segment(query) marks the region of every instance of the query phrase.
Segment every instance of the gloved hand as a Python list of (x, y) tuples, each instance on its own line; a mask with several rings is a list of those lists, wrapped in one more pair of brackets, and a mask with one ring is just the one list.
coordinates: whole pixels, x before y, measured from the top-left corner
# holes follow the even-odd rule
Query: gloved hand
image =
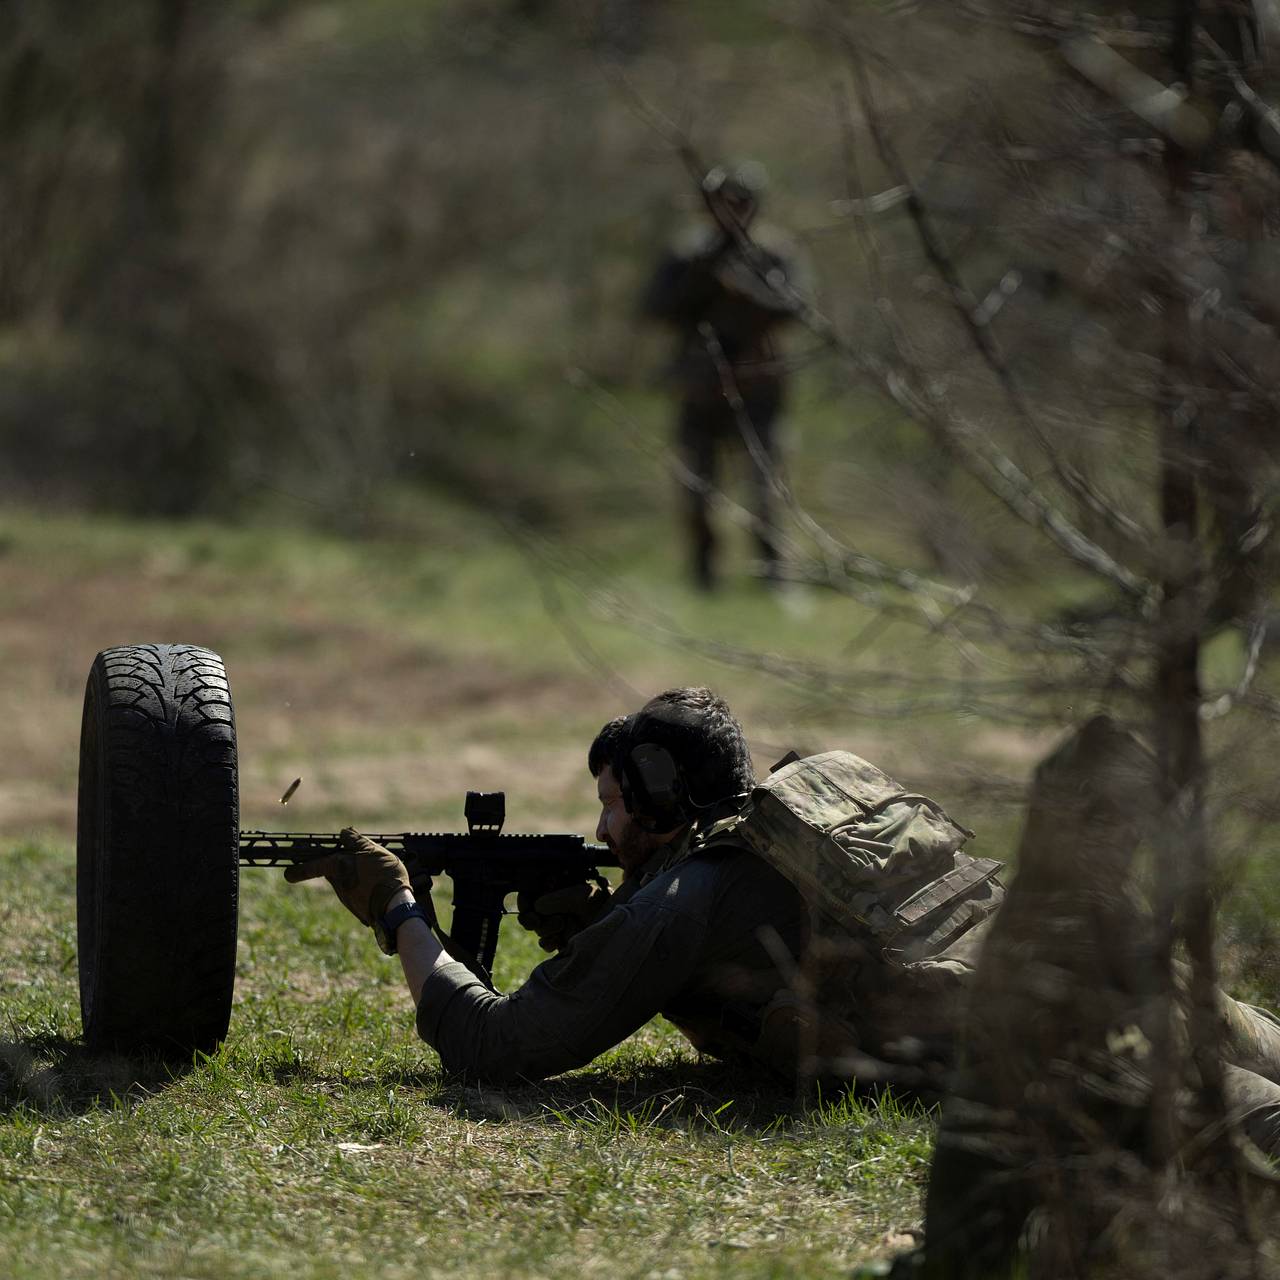
[(404, 865), (396, 855), (349, 826), (339, 833), (343, 851), (285, 868), (285, 879), (292, 884), (320, 877), (326, 878), (343, 904), (365, 926), (370, 927), (385, 914), (389, 900), (401, 889), (411, 889), (409, 876)]
[(585, 882), (538, 894), (526, 890), (517, 896), (517, 921), (523, 927), (536, 933), (540, 947), (547, 951), (561, 950), (576, 933), (594, 923), (611, 906), (610, 892), (595, 883)]

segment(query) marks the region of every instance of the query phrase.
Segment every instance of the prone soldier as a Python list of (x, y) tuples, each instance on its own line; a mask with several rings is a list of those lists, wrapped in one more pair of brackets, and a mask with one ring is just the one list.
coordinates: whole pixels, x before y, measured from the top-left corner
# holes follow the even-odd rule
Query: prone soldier
[[(495, 1082), (541, 1079), (585, 1064), (661, 1013), (702, 1052), (755, 1061), (786, 1078), (875, 1077), (926, 1083), (930, 1067), (946, 1067), (949, 1010), (971, 964), (965, 950), (1000, 893), (992, 875), (998, 866), (956, 853), (967, 833), (864, 761), (838, 751), (792, 764), (758, 787), (743, 732), (724, 701), (707, 689), (685, 687), (660, 694), (634, 714), (605, 724), (587, 753), (601, 808), (597, 832), (624, 871), (621, 884), (610, 893), (587, 883), (520, 902), (519, 920), (557, 953), (538, 965), (520, 989), (501, 996), (467, 965), (452, 957), (432, 932), (429, 902), (417, 903), (404, 865), (392, 853), (349, 830), (344, 851), (287, 868), (291, 882), (325, 876), (349, 910), (398, 952), (416, 1009), (418, 1032), (438, 1053), (445, 1068)], [(838, 786), (870, 786), (880, 798), (874, 837), (852, 834), (831, 849), (855, 872), (816, 910), (800, 883), (818, 884), (828, 876), (807, 821), (834, 822), (829, 808)], [(856, 968), (864, 1007), (821, 1010), (802, 991), (796, 975), (820, 952), (832, 992)], [(842, 896), (867, 927), (841, 925)], [(915, 866), (913, 849), (928, 852)]]
[[(1005, 912), (998, 863), (960, 852), (970, 834), (931, 800), (904, 788), (866, 761), (844, 752), (786, 758), (757, 783), (741, 726), (723, 700), (705, 688), (671, 689), (601, 728), (587, 755), (601, 807), (597, 833), (625, 873), (616, 890), (585, 882), (520, 902), (519, 920), (553, 951), (512, 994), (500, 994), (436, 939), (429, 899), (417, 903), (406, 868), (393, 853), (348, 829), (344, 850), (287, 868), (290, 882), (325, 876), (349, 910), (401, 961), (421, 1037), (436, 1049), (446, 1070), (501, 1083), (540, 1079), (584, 1065), (661, 1013), (701, 1052), (755, 1062), (784, 1078), (865, 1085), (883, 1082), (935, 1099), (950, 1087), (958, 1039), (968, 1029), (971, 1064), (975, 1029), (1015, 1019), (1012, 1039), (1027, 1038), (1027, 1053), (997, 1060), (1039, 1062), (1035, 1034), (1072, 1038), (1079, 1028), (1033, 981), (1030, 1007), (1010, 1013), (1008, 993), (979, 1007), (1012, 937), (1075, 954), (1084, 932), (1139, 938), (1146, 926), (1139, 910), (1093, 884), (1090, 860), (1034, 804), (1020, 861), (1027, 867)], [(1258, 1145), (1280, 1157), (1280, 1025), (1271, 1015), (1220, 996), (1229, 1101)], [(1091, 722), (1041, 768), (1046, 777), (1118, 737), (1119, 731)], [(1126, 855), (1128, 829), (1107, 811), (1099, 818), (1119, 859)], [(1036, 876), (1048, 874), (1080, 890), (1039, 894)], [(1074, 998), (1099, 1003), (1102, 982), (1092, 972)], [(1063, 932), (1058, 918), (1067, 907), (1084, 912), (1079, 927)], [(1105, 1035), (1122, 1033), (1132, 1019), (1126, 1013)]]

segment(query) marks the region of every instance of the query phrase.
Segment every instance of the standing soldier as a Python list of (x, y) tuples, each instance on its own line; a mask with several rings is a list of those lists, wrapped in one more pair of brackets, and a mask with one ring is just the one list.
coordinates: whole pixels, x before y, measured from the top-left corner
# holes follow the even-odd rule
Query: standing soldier
[(679, 337), (673, 369), (679, 395), (676, 444), (684, 466), (693, 579), (700, 588), (710, 591), (716, 582), (716, 541), (709, 517), (709, 499), (716, 482), (717, 456), (723, 444), (743, 443), (752, 462), (755, 534), (767, 578), (775, 578), (778, 556), (772, 515), (771, 482), (778, 460), (774, 426), (783, 398), (785, 367), (776, 343), (776, 330), (794, 315), (798, 268), (796, 251), (779, 233), (761, 226), (747, 235), (757, 212), (765, 175), (759, 164), (749, 163), (730, 171), (717, 167), (707, 174), (702, 185), (709, 221), (667, 252), (656, 268), (643, 296), (643, 314), (674, 327)]

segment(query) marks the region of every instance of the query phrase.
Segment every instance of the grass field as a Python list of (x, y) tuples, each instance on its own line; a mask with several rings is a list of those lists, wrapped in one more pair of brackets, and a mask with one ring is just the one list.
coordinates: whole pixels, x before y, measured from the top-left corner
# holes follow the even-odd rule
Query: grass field
[[(410, 1007), (397, 973), (324, 892), (289, 890), (272, 874), (245, 887), (237, 999), (231, 1035), (221, 1051), (174, 1079), (154, 1064), (88, 1057), (77, 1046), (72, 873), (66, 845), (10, 845), (3, 870), (5, 1024), (0, 1040), (4, 1116), (0, 1131), (0, 1270), (6, 1275), (299, 1276), (382, 1275), (827, 1275), (916, 1219), (916, 1196), (929, 1151), (929, 1122), (918, 1114), (844, 1104), (797, 1110), (790, 1095), (691, 1056), (671, 1028), (651, 1027), (587, 1069), (545, 1086), (495, 1092), (448, 1084), (411, 1029)], [(505, 938), (500, 984), (512, 983), (536, 958), (527, 938)]]
[[(218, 1053), (175, 1075), (157, 1064), (88, 1056), (78, 1044), (73, 867), (76, 748), (83, 681), (95, 651), (115, 643), (179, 640), (207, 644), (225, 656), (237, 698), (244, 826), (283, 829), (460, 827), (463, 791), (505, 787), (511, 829), (590, 831), (595, 817), (583, 748), (602, 722), (664, 685), (707, 681), (724, 690), (746, 723), (761, 766), (789, 747), (850, 746), (959, 810), (995, 857), (1007, 851), (1016, 821), (1016, 787), (1048, 739), (1041, 735), (969, 724), (903, 725), (866, 721), (744, 669), (720, 666), (598, 616), (571, 594), (557, 597), (526, 555), (483, 525), (442, 512), (405, 534), (353, 537), (275, 529), (57, 519), (10, 513), (0, 520), (6, 750), (0, 776), (0, 1274), (84, 1276), (811, 1276), (837, 1274), (917, 1223), (932, 1122), (916, 1110), (836, 1099), (819, 1106), (694, 1056), (672, 1027), (655, 1023), (588, 1068), (546, 1085), (499, 1092), (444, 1081), (433, 1054), (416, 1040), (399, 974), (324, 890), (286, 887), (273, 872), (245, 872), (236, 1001), (230, 1037)], [(598, 563), (604, 582), (685, 629), (769, 652), (823, 655), (863, 629), (853, 605), (820, 596), (771, 597), (746, 580), (709, 602), (684, 591), (667, 567), (671, 549), (651, 521), (648, 531), (619, 529)], [(498, 986), (509, 989), (539, 958), (531, 939), (509, 923), (499, 952)], [(873, 640), (877, 654), (909, 653), (914, 638), (891, 630)], [(977, 793), (965, 783), (980, 772), (1008, 783)], [(304, 781), (286, 811), (278, 798), (295, 776)]]
[[(2, 695), (12, 744), (0, 782), (3, 1024), (0, 1028), (0, 1274), (188, 1276), (395, 1274), (830, 1274), (915, 1221), (931, 1131), (925, 1116), (840, 1102), (818, 1109), (694, 1056), (671, 1027), (655, 1024), (588, 1069), (546, 1086), (493, 1094), (443, 1082), (432, 1053), (416, 1040), (399, 974), (323, 890), (286, 888), (274, 872), (245, 872), (236, 1011), (224, 1050), (173, 1080), (156, 1064), (88, 1058), (78, 1046), (73, 865), (76, 750), (82, 682), (95, 651), (116, 642), (187, 639), (219, 649), (231, 670), (239, 723), (244, 826), (326, 829), (347, 820), (388, 829), (459, 825), (465, 789), (505, 786), (511, 827), (588, 831), (595, 820), (583, 749), (598, 726), (638, 697), (582, 662), (546, 610), (525, 558), (484, 530), (445, 520), (417, 544), (272, 531), (12, 517), (5, 520), (0, 576), (10, 680)], [(803, 714), (751, 678), (658, 647), (626, 629), (587, 622), (576, 639), (638, 691), (696, 679), (728, 684), (764, 755), (826, 737), (829, 712)], [(821, 599), (788, 613), (749, 583), (708, 604), (655, 577), (660, 603), (681, 621), (778, 649), (810, 646), (838, 615)], [(514, 986), (539, 957), (529, 937), (508, 924), (499, 956), (499, 986)], [(305, 780), (286, 811), (277, 798), (297, 775)]]

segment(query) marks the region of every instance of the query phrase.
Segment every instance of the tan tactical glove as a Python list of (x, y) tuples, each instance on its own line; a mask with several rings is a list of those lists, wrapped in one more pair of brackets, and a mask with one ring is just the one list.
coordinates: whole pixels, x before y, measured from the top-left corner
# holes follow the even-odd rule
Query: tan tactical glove
[(343, 851), (285, 868), (285, 879), (292, 884), (320, 877), (326, 878), (343, 904), (363, 925), (370, 927), (385, 914), (389, 899), (401, 889), (411, 889), (407, 869), (397, 856), (349, 826), (339, 833)]
[(519, 924), (537, 935), (539, 944), (544, 951), (561, 950), (575, 934), (598, 920), (611, 904), (611, 894), (597, 884), (584, 882), (538, 895), (527, 890), (517, 896), (517, 919)]

